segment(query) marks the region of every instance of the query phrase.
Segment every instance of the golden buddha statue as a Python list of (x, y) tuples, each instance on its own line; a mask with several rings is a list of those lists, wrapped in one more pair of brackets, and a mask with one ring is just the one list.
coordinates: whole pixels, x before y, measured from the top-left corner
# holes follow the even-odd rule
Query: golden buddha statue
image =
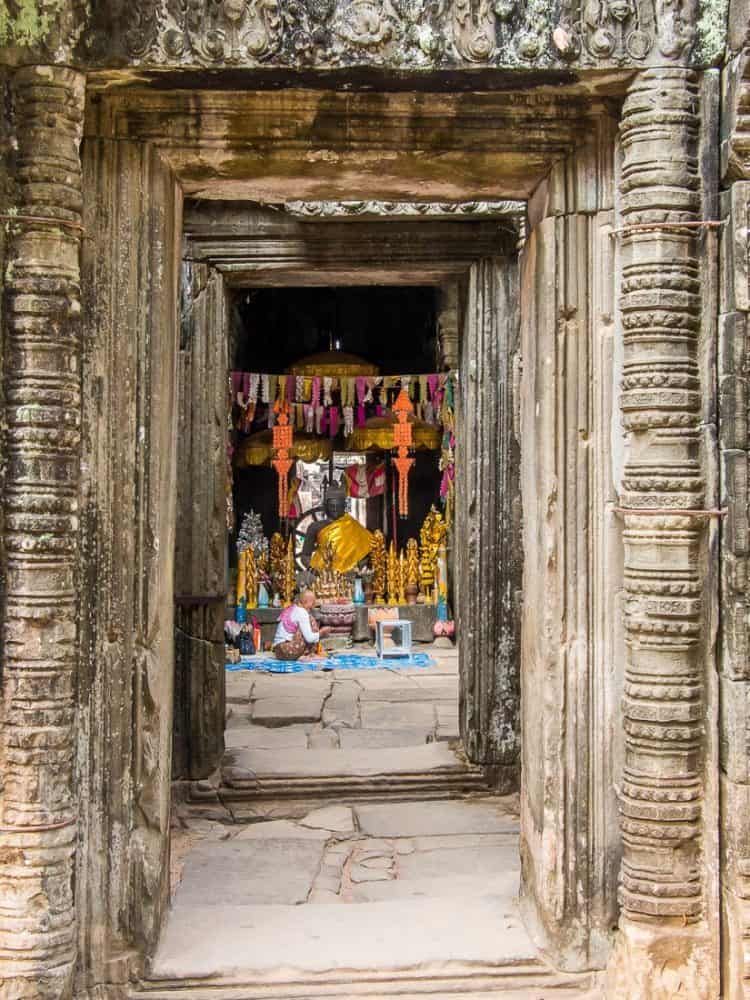
[(374, 536), (354, 518), (346, 512), (346, 494), (342, 487), (332, 486), (327, 491), (324, 503), (326, 519), (311, 524), (306, 533), (301, 556), (303, 565), (319, 572), (325, 568), (322, 552), (329, 547), (333, 554), (332, 568), (338, 573), (343, 574), (355, 568), (360, 561), (368, 556), (374, 544)]

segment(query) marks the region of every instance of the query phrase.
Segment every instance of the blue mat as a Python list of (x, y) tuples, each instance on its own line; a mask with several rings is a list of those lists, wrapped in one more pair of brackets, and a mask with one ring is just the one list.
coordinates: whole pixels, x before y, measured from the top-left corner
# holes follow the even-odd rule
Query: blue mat
[(394, 657), (380, 658), (368, 655), (352, 653), (337, 653), (327, 658), (318, 658), (308, 661), (279, 661), (271, 654), (264, 653), (244, 658), (238, 663), (226, 663), (226, 671), (254, 670), (275, 673), (296, 673), (310, 671), (351, 670), (416, 667), (427, 667), (435, 665), (435, 661), (426, 653), (414, 653), (407, 657)]

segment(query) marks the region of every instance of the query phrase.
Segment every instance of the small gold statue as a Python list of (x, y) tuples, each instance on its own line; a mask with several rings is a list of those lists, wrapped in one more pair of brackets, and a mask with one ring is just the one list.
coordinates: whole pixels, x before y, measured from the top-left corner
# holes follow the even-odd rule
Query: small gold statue
[(332, 543), (326, 543), (319, 550), (322, 564), (322, 568), (316, 574), (313, 586), (316, 596), (321, 603), (325, 603), (349, 596), (345, 578), (334, 569), (335, 551)]
[(404, 551), (402, 550), (399, 554), (398, 575), (398, 601), (399, 605), (403, 605), (407, 603), (405, 590), (407, 571), (406, 560)]
[(286, 546), (282, 535), (278, 533), (274, 533), (270, 540), (270, 573), (272, 585), (275, 593), (279, 593), (283, 592), (286, 554)]
[(397, 604), (399, 595), (400, 583), (399, 562), (395, 543), (393, 540), (388, 553), (387, 566), (387, 582), (388, 604), (393, 605)]
[(386, 587), (386, 548), (384, 534), (379, 530), (374, 531), (374, 542), (371, 557), (371, 561), (373, 572), (373, 580), (372, 580), (374, 599), (376, 604), (383, 604), (385, 599)]
[(245, 557), (245, 575), (246, 583), (245, 590), (247, 598), (246, 608), (251, 609), (255, 609), (258, 605), (258, 594), (260, 579), (254, 550), (251, 547), (243, 551), (241, 555)]
[(238, 560), (236, 584), (236, 604), (239, 608), (241, 602), (246, 596), (246, 554), (244, 550), (238, 554)]
[(411, 538), (407, 540), (406, 551), (406, 575), (405, 590), (407, 603), (412, 604), (416, 603), (417, 597), (419, 592), (420, 576), (419, 554), (418, 545), (416, 539)]
[(426, 595), (430, 595), (433, 591), (439, 546), (445, 539), (447, 527), (442, 514), (433, 506), (425, 519), (420, 532), (421, 562), (420, 566), (421, 590)]
[(293, 537), (290, 536), (287, 547), (285, 560), (283, 580), (283, 593), (282, 602), (285, 607), (290, 606), (293, 602), (296, 589), (296, 573), (294, 543)]

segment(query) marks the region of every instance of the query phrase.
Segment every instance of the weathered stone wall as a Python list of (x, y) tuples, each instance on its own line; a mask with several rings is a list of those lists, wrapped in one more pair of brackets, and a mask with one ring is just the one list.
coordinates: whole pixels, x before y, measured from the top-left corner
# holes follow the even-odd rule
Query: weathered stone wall
[(227, 506), (227, 480), (228, 316), (222, 274), (207, 264), (185, 263), (182, 270), (182, 307), (178, 378), (179, 402), (177, 457), (177, 521), (175, 559), (175, 689), (173, 777), (195, 779), (207, 778), (218, 766), (224, 749), (225, 661), (223, 626), (226, 608)]
[(603, 119), (580, 152), (558, 163), (530, 202), (530, 234), (522, 258), (521, 303), (521, 403), (520, 422), (524, 560), (521, 665), (522, 693), (522, 903), (529, 928), (556, 964), (568, 968), (603, 967), (617, 913), (616, 888), (620, 845), (613, 780), (622, 750), (618, 719), (621, 661), (617, 612), (622, 563), (612, 462), (612, 413), (616, 403), (613, 375), (615, 347), (614, 306), (615, 242), (613, 238), (615, 119)]
[(168, 839), (172, 730), (174, 623), (173, 561), (175, 539), (179, 242), (182, 202), (171, 172), (154, 149), (147, 144), (87, 140), (84, 150), (85, 223), (87, 232), (83, 270), (85, 327), (80, 589), (82, 597), (77, 729), (77, 774), (82, 822), (76, 865), (76, 902), (80, 927), (79, 989), (126, 980), (134, 961), (144, 957), (158, 933), (168, 894)]
[(729, 39), (732, 50), (722, 75), (721, 196), (720, 217), (722, 221), (718, 348), (721, 507), (727, 509), (721, 532), (721, 620), (719, 664), (721, 710), (720, 729), (722, 936), (722, 989), (727, 1000), (742, 1000), (750, 988), (750, 965), (746, 943), (750, 934), (750, 770), (748, 766), (750, 719), (750, 660), (748, 646), (749, 599), (748, 594), (748, 559), (750, 555), (749, 490), (750, 434), (748, 423), (750, 360), (748, 325), (750, 310), (750, 269), (748, 261), (750, 234), (750, 175), (748, 102), (750, 98), (750, 50), (746, 46), (748, 27), (748, 4), (733, 4)]

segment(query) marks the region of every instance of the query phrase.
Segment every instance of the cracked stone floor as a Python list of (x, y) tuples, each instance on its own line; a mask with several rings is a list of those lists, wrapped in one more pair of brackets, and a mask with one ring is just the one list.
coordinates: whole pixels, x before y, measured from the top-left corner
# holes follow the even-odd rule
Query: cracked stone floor
[[(248, 814), (176, 808), (173, 835), (173, 896), (171, 912), (150, 972), (151, 979), (216, 978), (225, 982), (267, 975), (318, 974), (342, 969), (385, 970), (443, 968), (445, 963), (530, 962), (535, 952), (519, 918), (517, 902), (519, 874), (517, 797), (493, 797), (485, 792), (459, 798), (425, 798), (407, 801), (358, 800), (329, 803), (279, 803)], [(458, 748), (458, 678), (455, 652), (438, 652), (432, 668), (273, 675), (239, 672), (227, 673), (227, 724), (224, 775), (267, 769), (279, 760), (278, 773), (316, 774), (335, 758), (341, 767), (382, 772), (400, 760), (413, 770), (430, 766), (425, 750), (450, 758)]]

